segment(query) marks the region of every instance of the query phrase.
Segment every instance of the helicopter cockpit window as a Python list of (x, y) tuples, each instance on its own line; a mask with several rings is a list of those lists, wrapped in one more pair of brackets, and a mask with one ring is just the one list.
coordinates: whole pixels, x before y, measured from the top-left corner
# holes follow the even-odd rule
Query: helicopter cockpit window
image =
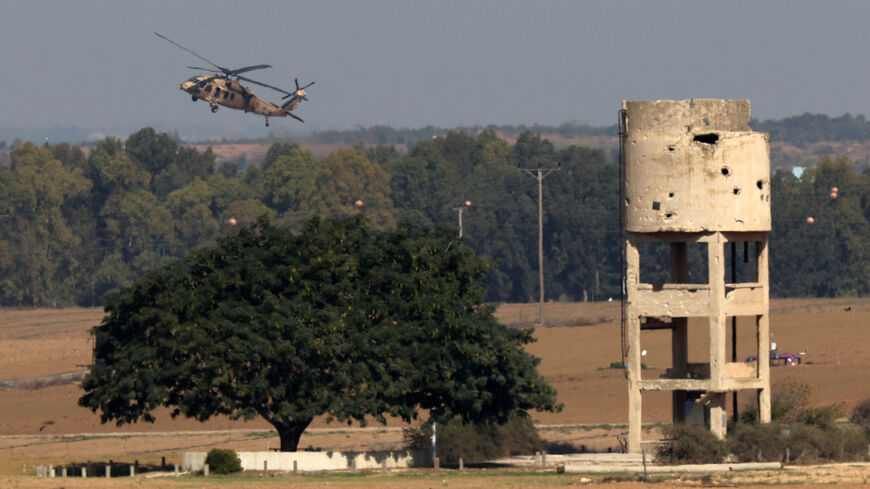
[(187, 81), (191, 81), (193, 82), (197, 81), (197, 76), (193, 76)]
[(204, 88), (207, 83), (207, 81), (203, 80), (196, 84), (197, 87), (200, 88)]
[(212, 88), (212, 86), (210, 85), (206, 85), (205, 90), (207, 92), (211, 92)]
[(231, 93), (230, 98), (230, 100), (234, 100), (235, 96), (235, 93)]
[(214, 93), (215, 97), (220, 97), (221, 93), (221, 89), (219, 87), (215, 87), (215, 89)]

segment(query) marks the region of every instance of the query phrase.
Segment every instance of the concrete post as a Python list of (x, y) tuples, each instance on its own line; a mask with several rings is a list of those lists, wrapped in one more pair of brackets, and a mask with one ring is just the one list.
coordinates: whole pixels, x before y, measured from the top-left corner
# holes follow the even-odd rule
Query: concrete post
[(65, 478), (68, 476), (68, 470), (65, 466), (61, 468), (61, 475), (64, 479)]
[(81, 469), (81, 476), (82, 478), (86, 478), (87, 476), (87, 470), (85, 466), (84, 465)]
[[(688, 370), (688, 318), (672, 318), (672, 328), (671, 332), (672, 342), (672, 369), (676, 378), (685, 378)], [(670, 244), (671, 280), (675, 283), (688, 283), (688, 254), (686, 242), (676, 242)], [(672, 395), (672, 417), (675, 422), (685, 422), (686, 390), (673, 390)]]
[(131, 464), (129, 467), (129, 477), (134, 477), (136, 472), (135, 470), (135, 466)]
[(208, 464), (204, 464), (203, 469), (203, 475), (204, 477), (208, 477), (210, 472), (210, 468)]
[(725, 393), (716, 393), (711, 396), (710, 401), (710, 429), (715, 436), (720, 439), (724, 439), (726, 435), (727, 427), (726, 396)]
[(105, 467), (105, 477), (107, 478), (111, 478), (111, 464), (107, 464)]

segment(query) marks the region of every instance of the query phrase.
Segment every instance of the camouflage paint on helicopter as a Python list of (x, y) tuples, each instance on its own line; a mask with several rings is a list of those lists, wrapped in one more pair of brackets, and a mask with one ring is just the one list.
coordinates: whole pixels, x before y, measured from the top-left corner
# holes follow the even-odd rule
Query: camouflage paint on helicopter
[[(193, 101), (202, 100), (208, 102), (213, 113), (217, 111), (220, 105), (230, 108), (263, 115), (266, 121), (266, 126), (269, 126), (269, 117), (282, 117), (289, 116), (300, 121), (304, 122), (301, 118), (292, 113), (302, 100), (307, 100), (305, 89), (314, 84), (314, 81), (300, 88), (298, 80), (294, 80), (296, 89), (292, 92), (242, 76), (241, 73), (272, 67), (268, 65), (254, 65), (232, 70), (218, 65), (187, 48), (178, 44), (166, 37), (155, 32), (157, 36), (188, 52), (214, 66), (217, 69), (188, 66), (188, 68), (209, 71), (214, 74), (194, 76), (183, 82), (180, 88), (191, 95)], [(284, 94), (283, 99), (290, 99), (279, 106), (256, 96), (252, 90), (242, 85), (239, 80), (266, 87)]]

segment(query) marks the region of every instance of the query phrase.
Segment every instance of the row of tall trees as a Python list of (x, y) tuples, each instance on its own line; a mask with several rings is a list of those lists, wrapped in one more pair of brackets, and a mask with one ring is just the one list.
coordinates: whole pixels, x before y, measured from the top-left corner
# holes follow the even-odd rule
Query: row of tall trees
[[(537, 299), (537, 184), (518, 168), (561, 168), (543, 182), (546, 299), (593, 300), (619, 296), (619, 169), (598, 150), (573, 146), (557, 150), (548, 140), (526, 131), (511, 145), (489, 129), (474, 135), (458, 131), (414, 144), (405, 154), (389, 146), (352, 147), (318, 158), (293, 143), (274, 143), (261, 163), (239, 171), (233, 164), (216, 165), (214, 153), (181, 145), (171, 137), (146, 127), (123, 141), (109, 137), (87, 151), (65, 144), (39, 147), (28, 142), (14, 147), (9, 165), (0, 165), (0, 306), (99, 305), (105, 293), (131, 284), (147, 270), (179, 260), (190, 248), (213, 243), (216, 237), (235, 231), (230, 223), (247, 224), (264, 215), (297, 230), (308, 217), (362, 214), (377, 228), (391, 228), (403, 220), (425, 225), (456, 223), (462, 206), (464, 241), (479, 254), (495, 259), (499, 266), (488, 275), (487, 301), (527, 301)], [(870, 265), (870, 175), (856, 172), (847, 158), (824, 159), (810, 166), (801, 177), (778, 170), (772, 179), (774, 229), (771, 238), (773, 295), (814, 296), (861, 295), (870, 292), (867, 270)], [(830, 187), (839, 187), (837, 199), (830, 198)]]

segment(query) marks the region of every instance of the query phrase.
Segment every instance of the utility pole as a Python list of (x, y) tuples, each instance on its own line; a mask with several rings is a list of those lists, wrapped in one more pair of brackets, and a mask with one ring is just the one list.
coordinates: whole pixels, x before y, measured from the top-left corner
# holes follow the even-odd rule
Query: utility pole
[(536, 179), (538, 184), (538, 256), (539, 278), (539, 293), (540, 325), (542, 328), (545, 324), (544, 307), (544, 280), (543, 257), (543, 218), (542, 195), (542, 183), (544, 178), (554, 171), (561, 171), (560, 165), (556, 168), (543, 168), (539, 161), (537, 169), (520, 168), (520, 170)]
[(463, 223), (462, 218), (463, 210), (467, 207), (471, 207), (471, 201), (467, 200), (462, 204), (455, 206), (454, 208), (458, 213), (458, 223), (459, 233), (458, 237), (461, 238), (463, 237)]

